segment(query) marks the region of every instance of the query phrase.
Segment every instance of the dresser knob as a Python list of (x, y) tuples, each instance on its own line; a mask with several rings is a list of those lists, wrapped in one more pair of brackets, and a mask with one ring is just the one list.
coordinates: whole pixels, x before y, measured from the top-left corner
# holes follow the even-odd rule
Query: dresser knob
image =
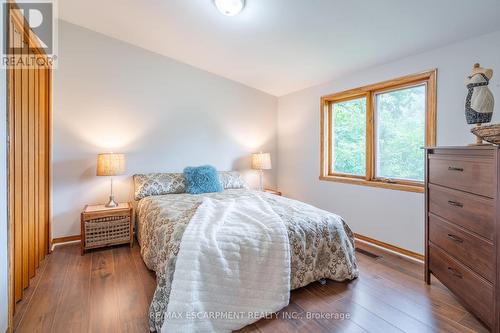
[(463, 275), (454, 269), (450, 267), (448, 267), (448, 270), (452, 275), (461, 279), (463, 278)]
[(459, 202), (450, 200), (448, 202), (449, 205), (462, 208), (463, 206), (463, 204)]
[(459, 243), (463, 243), (463, 239), (462, 239), (459, 237), (452, 234), (448, 234), (447, 236), (454, 241)]
[(457, 167), (449, 166), (448, 169), (450, 171), (457, 171), (462, 172), (465, 170), (462, 168)]

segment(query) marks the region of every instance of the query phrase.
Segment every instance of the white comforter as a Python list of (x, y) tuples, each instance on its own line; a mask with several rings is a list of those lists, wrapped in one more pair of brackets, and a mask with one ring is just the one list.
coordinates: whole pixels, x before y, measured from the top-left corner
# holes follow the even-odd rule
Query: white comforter
[(183, 234), (175, 267), (170, 297), (161, 333), (186, 332), (230, 332), (256, 321), (262, 316), (268, 315), (279, 310), (288, 304), (290, 293), (290, 252), (287, 230), (283, 221), (262, 198), (256, 196), (244, 201), (233, 200), (221, 201), (204, 198)]

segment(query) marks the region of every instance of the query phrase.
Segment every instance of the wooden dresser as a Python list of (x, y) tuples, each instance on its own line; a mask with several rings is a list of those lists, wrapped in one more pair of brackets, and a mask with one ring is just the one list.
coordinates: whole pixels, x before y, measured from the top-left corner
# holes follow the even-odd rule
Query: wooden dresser
[(500, 150), (494, 146), (470, 146), (468, 147), (446, 147), (430, 148), (426, 150), (426, 243), (425, 280), (429, 285), (431, 273), (452, 291), (462, 302), (465, 307), (495, 332), (500, 332), (500, 198), (499, 187), (500, 161)]

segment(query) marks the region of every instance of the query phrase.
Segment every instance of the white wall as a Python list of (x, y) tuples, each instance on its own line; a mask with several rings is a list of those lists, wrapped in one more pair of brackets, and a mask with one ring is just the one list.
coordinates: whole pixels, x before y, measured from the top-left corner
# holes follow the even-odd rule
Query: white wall
[[(262, 149), (273, 153), (275, 170), (267, 174), (267, 183), (272, 187), (277, 180), (280, 189), (287, 195), (343, 215), (355, 232), (418, 252), (423, 253), (423, 194), (319, 181), (319, 96), (438, 67), (438, 110), (437, 145), (464, 145), (474, 140), (464, 119), (465, 80), (474, 62), (500, 70), (500, 32), (469, 40), (372, 68), (279, 98), (277, 106), (276, 98), (258, 91), (139, 48), (62, 21), (59, 27), (59, 67), (54, 72), (53, 237), (79, 234), (79, 213), (84, 204), (104, 202), (108, 194), (109, 180), (95, 177), (95, 154), (111, 150), (126, 153), (128, 161), (128, 175), (119, 179), (116, 193), (119, 200), (128, 200), (132, 193), (130, 175), (137, 172), (180, 171), (186, 166), (210, 163), (221, 169), (249, 170), (249, 153)], [(496, 73), (490, 85), (496, 97), (500, 96), (500, 74)], [(245, 172), (252, 182), (256, 180), (255, 173)], [(500, 121), (500, 112), (495, 112), (494, 121)], [(278, 118), (278, 138), (276, 142), (276, 118)], [(279, 156), (275, 156), (277, 141), (279, 145)]]
[[(127, 176), (117, 179), (116, 195), (119, 200), (129, 200), (132, 194), (131, 175), (144, 172), (177, 172), (188, 166), (211, 164), (221, 170), (241, 169), (255, 186), (256, 173), (248, 170), (250, 166), (250, 153), (261, 149), (276, 154), (277, 98), (259, 91), (145, 50), (68, 23), (61, 20), (59, 24), (59, 64), (54, 73), (53, 152), (53, 237), (80, 234), (79, 214), (85, 203), (105, 203), (109, 190), (109, 179), (95, 176), (96, 154), (104, 151), (124, 152), (127, 159)], [(267, 185), (274, 186), (276, 181), (274, 172), (267, 172)]]
[(497, 100), (497, 106), (493, 122), (500, 122), (500, 31), (462, 42), (366, 70), (279, 98), (278, 125), (279, 160), (278, 179), (278, 187), (288, 196), (299, 199), (343, 216), (355, 232), (423, 254), (424, 234), (424, 195), (422, 194), (344, 184), (318, 180), (320, 155), (319, 148), (319, 108), (321, 96), (438, 67), (437, 126), (437, 145), (465, 145), (474, 141), (464, 117), (464, 102), (467, 91), (463, 82), (476, 61), (485, 66), (495, 68), (496, 72), (490, 86)]

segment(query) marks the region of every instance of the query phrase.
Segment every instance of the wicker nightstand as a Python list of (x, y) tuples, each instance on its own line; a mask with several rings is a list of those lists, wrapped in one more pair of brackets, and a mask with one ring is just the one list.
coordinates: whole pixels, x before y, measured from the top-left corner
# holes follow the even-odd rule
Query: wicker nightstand
[(87, 205), (81, 214), (81, 254), (85, 254), (85, 250), (114, 245), (129, 243), (131, 248), (133, 244), (134, 227), (132, 203), (121, 203), (116, 207), (112, 208), (108, 208), (103, 205)]

